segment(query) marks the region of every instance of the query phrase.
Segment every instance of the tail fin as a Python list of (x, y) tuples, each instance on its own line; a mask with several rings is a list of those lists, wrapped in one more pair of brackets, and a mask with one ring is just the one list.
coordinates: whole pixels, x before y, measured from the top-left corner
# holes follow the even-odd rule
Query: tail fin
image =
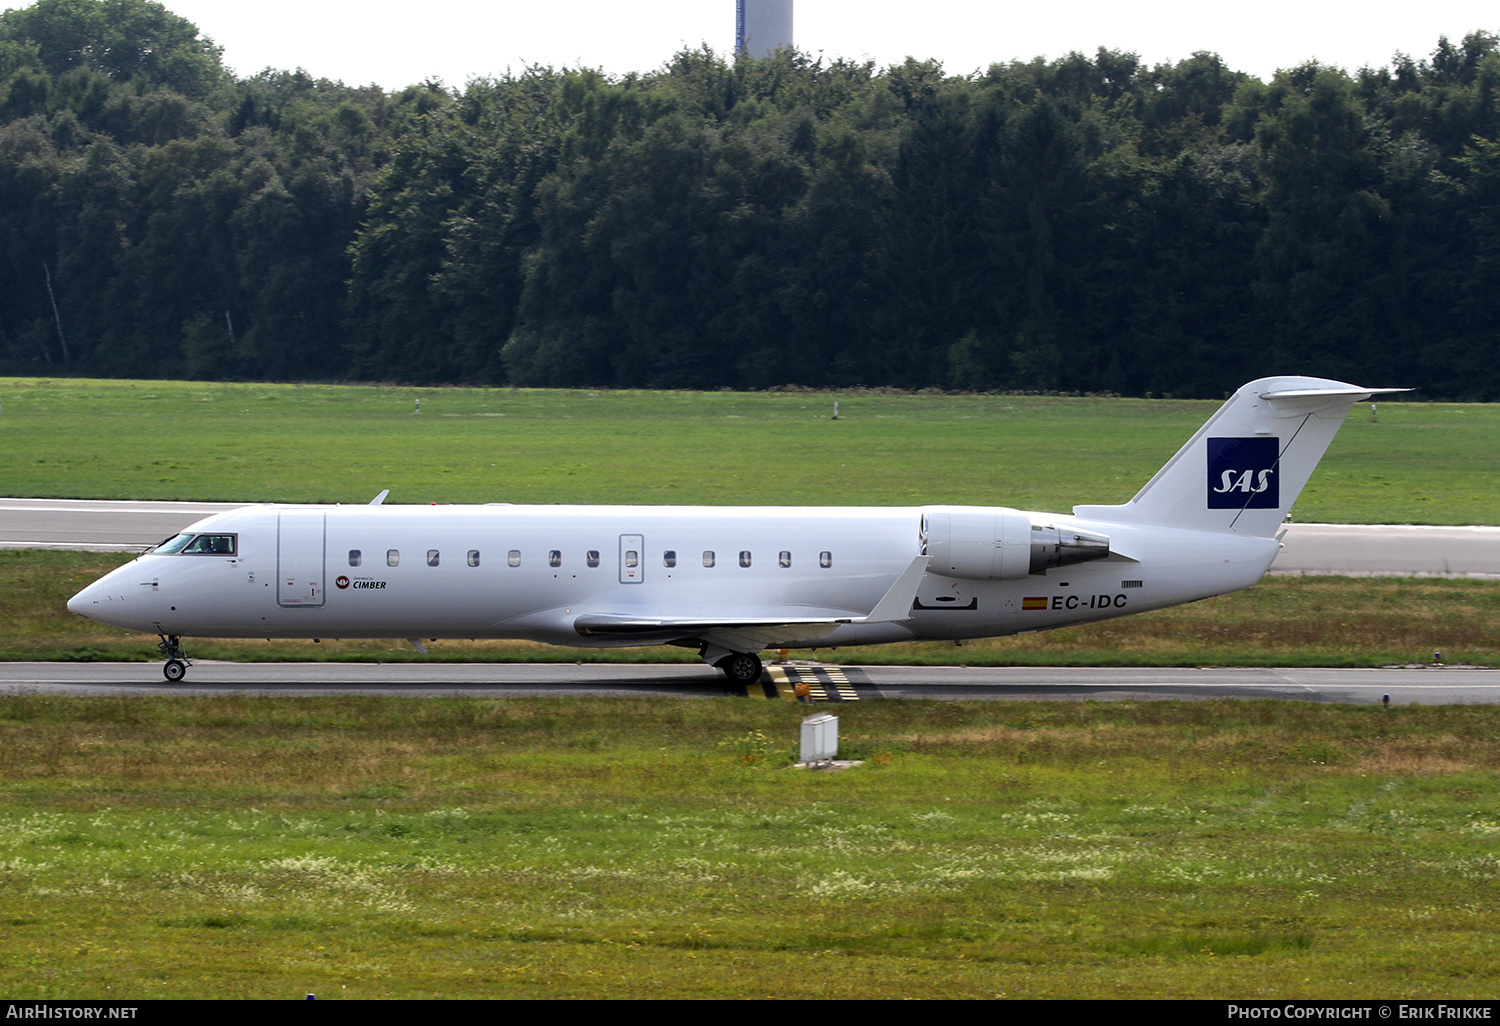
[(1374, 395), (1406, 389), (1365, 388), (1327, 379), (1289, 376), (1263, 378), (1242, 386), (1129, 503), (1117, 506), (1076, 506), (1074, 514), (1085, 519), (1158, 525), (1272, 538), (1352, 407)]

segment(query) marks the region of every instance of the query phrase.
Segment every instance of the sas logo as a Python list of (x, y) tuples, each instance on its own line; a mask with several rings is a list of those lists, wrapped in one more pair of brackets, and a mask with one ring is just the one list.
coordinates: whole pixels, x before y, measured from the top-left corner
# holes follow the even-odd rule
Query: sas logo
[(1276, 437), (1220, 438), (1210, 437), (1207, 441), (1207, 509), (1275, 509), (1280, 507), (1278, 465), (1280, 442)]
[(350, 579), (346, 576), (339, 576), (336, 580), (336, 586), (341, 590), (347, 589), (350, 584)]

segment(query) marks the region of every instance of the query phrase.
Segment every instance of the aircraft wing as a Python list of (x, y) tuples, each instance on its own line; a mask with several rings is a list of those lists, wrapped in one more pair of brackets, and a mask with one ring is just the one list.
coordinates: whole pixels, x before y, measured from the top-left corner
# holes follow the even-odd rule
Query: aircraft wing
[(625, 616), (603, 614), (579, 616), (574, 623), (574, 628), (582, 636), (595, 638), (610, 637), (629, 640), (630, 644), (667, 644), (689, 640), (710, 641), (738, 651), (758, 651), (787, 637), (789, 631), (799, 638), (813, 639), (825, 637), (842, 624), (856, 622), (855, 618), (781, 618), (771, 619), (727, 618), (715, 619), (633, 618)]
[(727, 646), (732, 643), (755, 651), (785, 637), (790, 629), (799, 638), (819, 638), (832, 633), (837, 627), (848, 624), (893, 622), (907, 619), (928, 565), (928, 556), (919, 556), (914, 559), (871, 611), (863, 615), (833, 611), (810, 616), (789, 616), (782, 610), (769, 610), (762, 615), (712, 617), (642, 616), (609, 613), (583, 614), (574, 619), (574, 629), (582, 636), (628, 638), (638, 644), (664, 643), (689, 639), (711, 640)]

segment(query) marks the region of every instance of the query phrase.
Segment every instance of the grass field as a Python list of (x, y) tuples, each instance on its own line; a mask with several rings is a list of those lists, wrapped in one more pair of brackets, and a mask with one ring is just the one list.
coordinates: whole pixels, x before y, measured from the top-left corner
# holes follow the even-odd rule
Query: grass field
[(0, 868), (7, 898), (0, 922), (0, 989), (9, 999), (193, 997), (899, 997), (1492, 998), (1500, 984), (1500, 942), (1493, 929), (1500, 821), (1493, 796), (1500, 714), (1494, 707), (1390, 708), (1241, 701), (1133, 703), (868, 703), (840, 708), (843, 752), (865, 764), (833, 774), (786, 769), (802, 708), (731, 700), (276, 698), (51, 699), (0, 697)]
[[(386, 487), (393, 502), (579, 502), (884, 505), (969, 503), (1066, 512), (1076, 503), (1124, 501), (1134, 494), (1218, 406), (1213, 402), (1011, 396), (850, 393), (675, 393), (227, 384), (0, 378), (0, 492), (15, 496), (99, 498), (364, 502)], [(1500, 406), (1383, 401), (1376, 424), (1365, 407), (1356, 408), (1295, 509), (1297, 519), (1310, 522), (1500, 524)]]
[[(11, 998), (825, 997), (1493, 998), (1500, 976), (1493, 925), (1500, 819), (1493, 797), (1500, 715), (1494, 707), (1382, 708), (1267, 702), (876, 702), (840, 707), (841, 754), (864, 764), (836, 774), (787, 769), (805, 708), (739, 700), (41, 697), (0, 695), (0, 992)], [(1214, 403), (983, 396), (573, 393), (0, 379), (0, 492), (35, 496), (363, 501), (387, 487), (394, 501), (980, 503), (1049, 509), (1127, 499), (1210, 413)], [(841, 650), (838, 659), (1043, 663), (1305, 663), (1349, 666), (1422, 660), (1441, 647), (1450, 661), (1496, 665), (1500, 589), (1490, 582), (1271, 578), (1246, 593), (1091, 627), (977, 644)], [(1496, 524), (1495, 408), (1383, 402), (1378, 424), (1357, 410), (1297, 508), (1302, 520)], [(154, 645), (66, 614), (65, 597), (126, 557), (0, 551), (0, 658), (149, 658)], [(412, 659), (404, 646), (193, 642), (196, 656)], [(462, 658), (579, 658), (572, 650), (442, 643), (434, 654)]]

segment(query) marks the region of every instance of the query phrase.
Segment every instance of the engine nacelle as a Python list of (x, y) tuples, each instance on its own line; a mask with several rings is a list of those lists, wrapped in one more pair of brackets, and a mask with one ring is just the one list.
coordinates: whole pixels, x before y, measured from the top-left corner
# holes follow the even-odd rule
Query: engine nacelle
[(1034, 572), (1107, 557), (1110, 553), (1108, 536), (1034, 521), (1028, 514), (1013, 509), (986, 507), (926, 507), (922, 514), (922, 552), (930, 558), (929, 571), (938, 575), (971, 580), (1020, 579)]

